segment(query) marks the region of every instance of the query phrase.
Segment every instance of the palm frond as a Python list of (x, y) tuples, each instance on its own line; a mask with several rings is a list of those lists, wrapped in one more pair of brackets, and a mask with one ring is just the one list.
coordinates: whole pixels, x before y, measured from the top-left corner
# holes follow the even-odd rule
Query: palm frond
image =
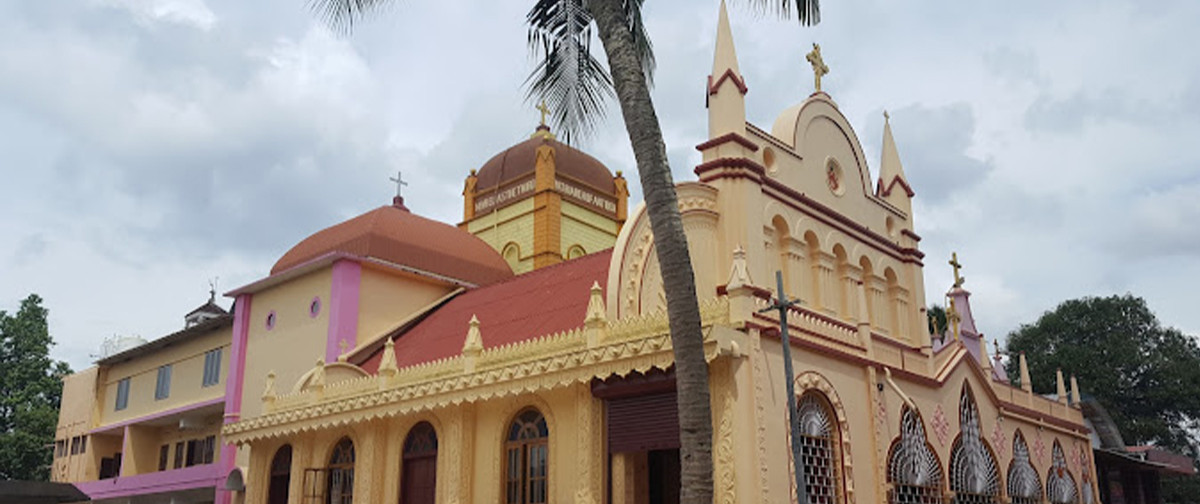
[(527, 90), (526, 97), (530, 100), (544, 100), (551, 109), (551, 120), (566, 142), (591, 135), (604, 116), (606, 100), (615, 97), (609, 71), (590, 53), (593, 28), (591, 15), (584, 4), (584, 0), (537, 0), (527, 16), (529, 49), (531, 54), (538, 62), (526, 81)]
[(809, 26), (818, 24), (820, 20), (820, 11), (819, 0), (746, 0), (753, 8), (772, 12), (785, 19), (792, 19), (794, 15), (801, 25)]
[(391, 0), (308, 0), (309, 7), (317, 16), (323, 20), (332, 31), (342, 35), (348, 34), (353, 30), (355, 23), (362, 19)]
[(652, 44), (642, 19), (641, 11), (644, 0), (624, 0), (624, 8), (630, 31), (633, 36), (637, 51), (648, 86), (653, 87), (654, 78), (653, 76), (656, 65)]

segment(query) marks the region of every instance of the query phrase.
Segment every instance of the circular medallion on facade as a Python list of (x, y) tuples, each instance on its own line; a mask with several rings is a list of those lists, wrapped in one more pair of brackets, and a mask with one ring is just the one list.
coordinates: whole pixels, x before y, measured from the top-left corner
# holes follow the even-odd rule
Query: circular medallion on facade
[(843, 170), (834, 158), (828, 158), (826, 165), (825, 176), (827, 184), (830, 189), (835, 195), (840, 196), (845, 193), (844, 175)]

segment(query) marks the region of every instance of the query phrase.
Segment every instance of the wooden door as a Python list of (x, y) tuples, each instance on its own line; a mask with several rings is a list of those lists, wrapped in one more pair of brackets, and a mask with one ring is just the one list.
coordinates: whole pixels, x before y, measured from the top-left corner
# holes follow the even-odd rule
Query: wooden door
[(434, 504), (436, 495), (436, 455), (419, 457), (407, 458), (403, 461), (402, 482), (401, 504)]

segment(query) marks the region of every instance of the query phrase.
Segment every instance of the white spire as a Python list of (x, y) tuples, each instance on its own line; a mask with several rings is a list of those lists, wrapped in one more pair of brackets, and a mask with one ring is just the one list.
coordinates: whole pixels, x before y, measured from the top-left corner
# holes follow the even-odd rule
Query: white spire
[(735, 48), (727, 12), (725, 1), (722, 0), (720, 4), (719, 17), (712, 75), (714, 82), (722, 76), (728, 69), (740, 77), (740, 72)]
[(876, 194), (884, 198), (903, 209), (909, 209), (911, 205), (909, 200), (914, 194), (906, 179), (890, 125), (890, 116), (884, 111), (885, 121), (879, 177)]
[(709, 139), (715, 139), (728, 134), (745, 135), (745, 109), (744, 98), (747, 88), (740, 72), (727, 12), (724, 0), (721, 1), (714, 56), (713, 69), (708, 79), (706, 94), (707, 98), (706, 105), (709, 110)]

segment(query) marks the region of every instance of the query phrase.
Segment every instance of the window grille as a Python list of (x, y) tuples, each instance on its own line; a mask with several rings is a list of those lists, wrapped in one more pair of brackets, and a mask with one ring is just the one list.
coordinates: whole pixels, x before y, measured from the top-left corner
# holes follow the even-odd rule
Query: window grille
[[(838, 501), (837, 483), (839, 476), (837, 469), (840, 454), (837, 450), (836, 430), (830, 420), (831, 416), (817, 392), (807, 392), (800, 400), (797, 406), (797, 412), (799, 420), (801, 455), (804, 465), (804, 478), (809, 504), (832, 504)], [(790, 444), (791, 430), (789, 426), (788, 432), (789, 448), (789, 473), (794, 474), (794, 462), (791, 457)], [(791, 502), (798, 502), (794, 477), (790, 483), (791, 494)]]
[(548, 502), (548, 428), (544, 417), (536, 409), (528, 409), (519, 414), (510, 426), (506, 445), (505, 468), (505, 504), (542, 504)]
[(1008, 484), (1007, 488), (1011, 504), (1037, 504), (1041, 502), (1042, 491), (1042, 485), (1039, 477), (1031, 462), (1029, 449), (1021, 431), (1017, 430), (1014, 436), (1012, 449), (1014, 457), (1010, 463), (1007, 475)]
[(887, 479), (892, 485), (889, 495), (888, 502), (892, 504), (942, 504), (943, 471), (933, 451), (928, 444), (922, 420), (914, 410), (905, 406), (901, 413), (901, 433), (889, 449)]
[(951, 491), (955, 492), (954, 504), (997, 504), (1000, 491), (998, 465), (982, 437), (978, 410), (968, 387), (964, 384), (960, 398), (960, 435), (952, 447), (949, 471)]
[(1046, 496), (1051, 504), (1076, 504), (1078, 500), (1078, 493), (1074, 479), (1068, 470), (1064, 454), (1059, 442), (1055, 440), (1052, 451), (1052, 463), (1046, 482)]
[(158, 369), (155, 393), (155, 399), (160, 400), (169, 397), (170, 390), (171, 374), (172, 366), (169, 364), (163, 366)]
[(220, 380), (221, 356), (221, 349), (217, 348), (206, 352), (203, 372), (202, 387), (206, 387), (218, 384)]
[(128, 404), (128, 399), (130, 387), (130, 378), (122, 378), (118, 383), (117, 388), (115, 407), (115, 411), (125, 410)]

